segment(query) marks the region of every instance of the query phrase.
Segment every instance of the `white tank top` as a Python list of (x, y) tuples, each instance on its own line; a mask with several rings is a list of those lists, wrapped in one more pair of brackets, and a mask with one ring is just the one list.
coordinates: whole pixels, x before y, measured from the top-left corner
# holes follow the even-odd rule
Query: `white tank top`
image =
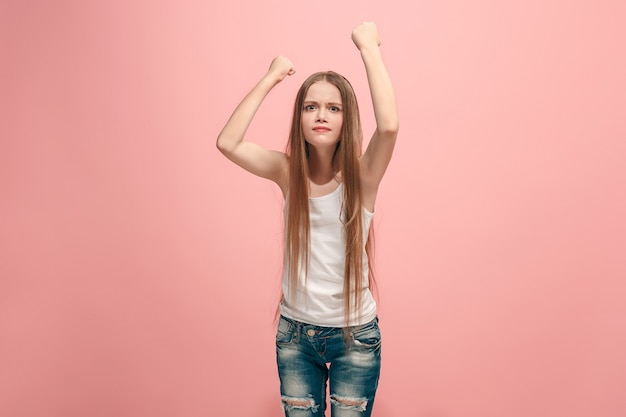
[[(280, 306), (280, 313), (289, 318), (309, 324), (328, 327), (342, 327), (346, 325), (344, 316), (343, 293), (345, 254), (345, 240), (341, 218), (342, 192), (341, 182), (336, 190), (324, 196), (309, 198), (310, 228), (310, 246), (308, 274), (305, 278), (304, 267), (300, 271), (298, 291), (293, 291), (289, 286), (289, 272), (286, 263), (283, 269), (282, 287), (284, 296)], [(362, 308), (359, 321), (357, 317), (350, 317), (350, 326), (368, 323), (376, 317), (376, 303), (369, 288), (368, 271), (368, 259), (363, 246), (363, 275)], [(364, 241), (366, 240), (374, 213), (363, 208)]]

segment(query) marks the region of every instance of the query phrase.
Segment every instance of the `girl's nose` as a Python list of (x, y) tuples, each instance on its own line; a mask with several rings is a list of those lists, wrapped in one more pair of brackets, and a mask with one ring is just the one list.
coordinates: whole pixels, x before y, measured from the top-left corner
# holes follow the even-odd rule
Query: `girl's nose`
[(317, 114), (317, 121), (326, 121), (326, 112), (322, 109), (320, 108)]

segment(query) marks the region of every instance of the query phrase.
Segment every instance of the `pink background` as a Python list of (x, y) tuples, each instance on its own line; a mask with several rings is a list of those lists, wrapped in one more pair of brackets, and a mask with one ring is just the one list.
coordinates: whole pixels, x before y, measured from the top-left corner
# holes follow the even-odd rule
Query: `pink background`
[(375, 220), (381, 325), (384, 339), (382, 377), (374, 415), (431, 417), (626, 416), (626, 166), (626, 114), (625, 4), (622, 0), (504, 2), (495, 0), (286, 2), (282, 1), (160, 2), (4, 1), (0, 4), (0, 415), (9, 417), (138, 416), (279, 416), (280, 408), (274, 353), (274, 316), (279, 287), (282, 201), (277, 187), (232, 165), (215, 149), (215, 137), (240, 99), (256, 83), (276, 54), (290, 56), (299, 72), (272, 91), (251, 127), (248, 137), (272, 149), (284, 149), (294, 93), (307, 74), (331, 68), (348, 76), (357, 91), (368, 138), (374, 120), (363, 67), (349, 31), (364, 19), (378, 22), (384, 56), (396, 87), (402, 122), (397, 149), (381, 189)]

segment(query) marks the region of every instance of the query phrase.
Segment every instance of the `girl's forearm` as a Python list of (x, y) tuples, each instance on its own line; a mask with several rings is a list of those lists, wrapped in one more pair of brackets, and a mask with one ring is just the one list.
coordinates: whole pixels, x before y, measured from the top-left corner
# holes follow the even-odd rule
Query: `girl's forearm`
[(244, 98), (236, 108), (217, 138), (217, 146), (222, 152), (227, 152), (233, 149), (243, 141), (245, 134), (257, 111), (265, 98), (278, 81), (266, 74)]
[(246, 132), (255, 114), (263, 101), (272, 88), (286, 77), (295, 73), (295, 68), (288, 58), (278, 55), (272, 62), (268, 71), (256, 85), (244, 98), (235, 110), (218, 136), (217, 143), (217, 147), (224, 153), (232, 152), (238, 145), (242, 143)]
[(380, 49), (376, 44), (359, 49), (364, 63), (373, 104), (376, 123), (378, 132), (396, 132), (399, 127), (397, 104), (393, 87), (391, 80), (384, 63)]

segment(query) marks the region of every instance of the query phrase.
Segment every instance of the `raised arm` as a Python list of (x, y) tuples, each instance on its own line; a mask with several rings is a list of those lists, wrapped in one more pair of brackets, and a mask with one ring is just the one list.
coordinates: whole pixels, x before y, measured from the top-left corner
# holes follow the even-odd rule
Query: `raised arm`
[(255, 143), (244, 140), (245, 135), (250, 124), (260, 105), (272, 88), (287, 76), (295, 73), (294, 67), (290, 60), (279, 55), (272, 62), (268, 71), (252, 90), (248, 93), (237, 107), (218, 136), (216, 146), (229, 159), (243, 168), (256, 175), (276, 182), (284, 193), (286, 192), (288, 167), (287, 156), (281, 152), (266, 149)]
[(398, 113), (395, 95), (391, 80), (387, 71), (381, 55), (379, 34), (375, 24), (371, 22), (365, 22), (356, 27), (352, 33), (352, 39), (359, 50), (364, 63), (373, 104), (376, 123), (376, 129), (365, 152), (361, 158), (361, 175), (365, 200), (369, 200), (368, 196), (375, 198), (378, 186), (386, 170), (392, 155), (399, 127)]

